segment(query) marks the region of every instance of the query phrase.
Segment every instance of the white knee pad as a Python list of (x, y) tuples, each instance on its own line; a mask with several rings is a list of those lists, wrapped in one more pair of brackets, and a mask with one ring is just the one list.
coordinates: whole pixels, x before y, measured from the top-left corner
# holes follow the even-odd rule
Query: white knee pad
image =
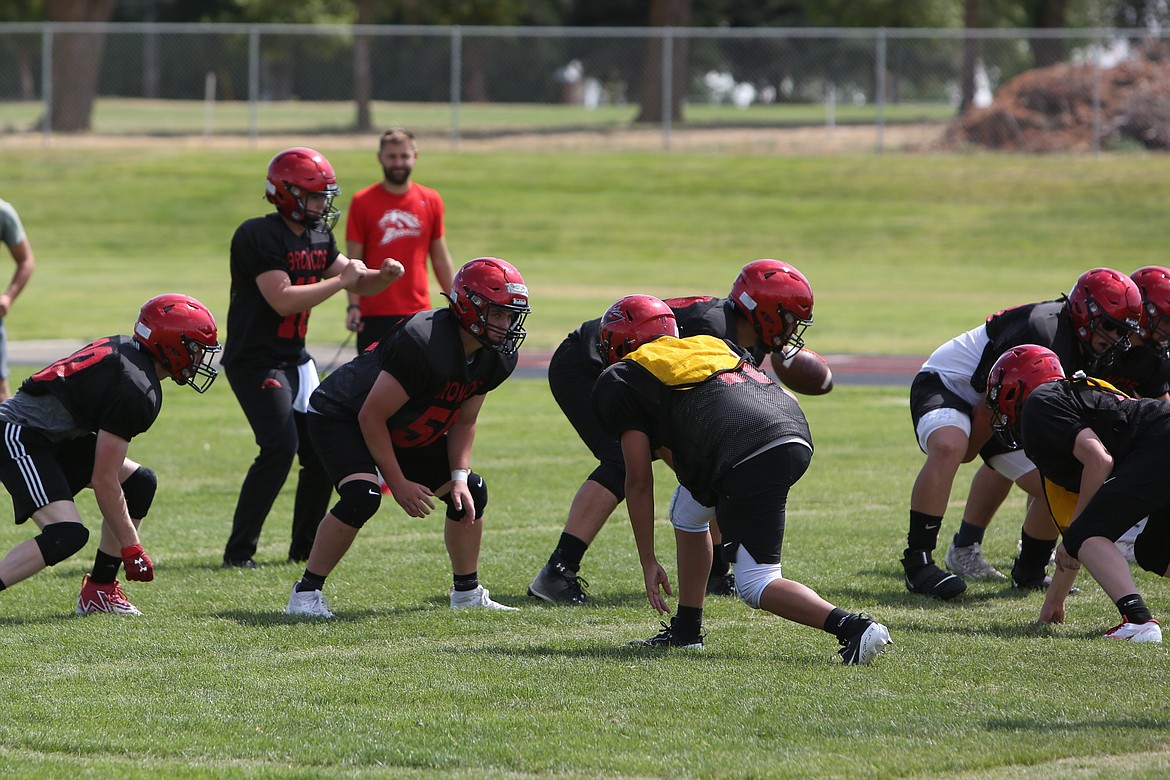
[(939, 408), (926, 413), (919, 421), (916, 430), (920, 448), (924, 453), (928, 451), (926, 444), (931, 434), (940, 428), (949, 427), (959, 427), (969, 438), (971, 433), (971, 419), (968, 414), (957, 409), (951, 408)]
[(742, 601), (754, 609), (759, 609), (761, 596), (768, 585), (773, 581), (782, 578), (780, 563), (770, 564), (758, 564), (744, 546), (740, 545), (737, 549), (736, 557), (733, 566), (737, 590)]
[(998, 454), (988, 459), (987, 464), (996, 471), (1015, 482), (1028, 473), (1036, 469), (1036, 467), (1021, 448), (1010, 452)]
[(715, 518), (715, 509), (704, 506), (697, 501), (685, 487), (679, 485), (675, 490), (670, 500), (669, 511), (670, 522), (677, 531), (701, 533), (708, 531), (711, 520)]

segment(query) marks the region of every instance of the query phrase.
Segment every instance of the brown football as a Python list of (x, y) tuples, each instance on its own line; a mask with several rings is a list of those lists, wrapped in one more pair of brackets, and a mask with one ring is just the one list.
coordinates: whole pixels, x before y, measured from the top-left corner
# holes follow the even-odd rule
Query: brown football
[(787, 360), (783, 360), (780, 354), (774, 352), (771, 356), (771, 364), (776, 375), (783, 385), (797, 393), (808, 395), (819, 395), (831, 392), (833, 385), (832, 372), (827, 362), (821, 355), (807, 348), (803, 348)]

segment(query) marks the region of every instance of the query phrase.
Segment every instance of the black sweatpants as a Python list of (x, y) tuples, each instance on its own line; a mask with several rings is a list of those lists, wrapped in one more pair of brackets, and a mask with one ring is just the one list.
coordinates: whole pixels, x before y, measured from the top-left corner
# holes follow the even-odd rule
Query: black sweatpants
[(292, 403), (299, 388), (297, 365), (286, 364), (273, 367), (234, 364), (225, 368), (226, 376), (254, 433), (259, 452), (245, 476), (232, 521), (232, 528), (224, 553), (224, 560), (243, 560), (255, 556), (262, 527), (287, 478), (295, 455), (300, 463), (293, 515), (289, 558), (299, 561), (307, 559), (312, 547), (317, 527), (327, 511), (332, 492), (330, 480), (313, 447), (306, 426), (306, 415), (293, 410)]

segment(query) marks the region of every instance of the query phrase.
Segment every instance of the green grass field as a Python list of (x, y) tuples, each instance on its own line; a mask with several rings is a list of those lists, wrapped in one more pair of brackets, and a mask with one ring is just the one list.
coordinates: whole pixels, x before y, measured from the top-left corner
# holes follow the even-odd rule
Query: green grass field
[[(1162, 646), (1114, 645), (1100, 638), (1117, 611), (1087, 578), (1063, 626), (1036, 626), (1040, 597), (976, 582), (958, 603), (940, 604), (908, 595), (899, 578), (909, 489), (922, 459), (913, 441), (904, 387), (843, 387), (804, 402), (818, 450), (811, 470), (792, 492), (784, 571), (844, 607), (869, 611), (890, 626), (897, 647), (867, 668), (842, 668), (832, 638), (720, 598), (708, 603), (705, 653), (639, 653), (625, 643), (655, 632), (624, 513), (617, 513), (584, 560), (594, 606), (577, 609), (541, 607), (524, 592), (558, 537), (572, 493), (593, 466), (541, 380), (512, 379), (490, 397), (482, 415), (474, 462), (492, 487), (480, 574), (496, 599), (525, 608), (510, 614), (456, 614), (446, 607), (450, 576), (439, 519), (413, 520), (387, 502), (326, 585), (339, 619), (325, 624), (291, 621), (282, 611), (299, 568), (284, 563), (292, 501), (291, 482), (266, 525), (256, 571), (222, 571), (218, 565), (242, 473), (254, 454), (250, 432), (223, 379), (205, 397), (167, 383), (163, 416), (130, 450), (159, 473), (161, 489), (143, 533), (159, 579), (126, 588), (145, 616), (126, 620), (71, 615), (93, 548), (0, 595), (0, 668), (10, 687), (0, 728), (0, 765), (9, 777), (498, 778), (922, 778), (1165, 777), (1170, 771), (1170, 662)], [(813, 279), (818, 305), (809, 343), (818, 351), (922, 355), (1002, 306), (1055, 296), (1090, 266), (1165, 263), (1168, 230), (1160, 197), (1170, 160), (1138, 155), (1099, 159), (895, 155), (817, 158), (641, 155), (451, 154), (425, 151), (416, 176), (446, 196), (450, 245), (458, 259), (495, 253), (518, 264), (533, 290), (530, 346), (548, 349), (580, 321), (626, 292), (725, 294), (739, 265), (762, 255), (790, 259)], [(41, 265), (8, 322), (10, 339), (80, 338), (128, 331), (139, 303), (164, 289), (190, 292), (226, 315), (228, 239), (237, 222), (262, 211), (263, 169), (273, 151), (214, 152), (176, 149), (0, 151), (8, 183), (1, 195), (19, 206)], [(987, 535), (985, 551), (1000, 569), (1010, 566), (1023, 508), (1014, 494)], [(373, 151), (331, 153), (347, 196), (375, 176)], [(343, 303), (334, 299), (312, 319), (315, 341), (341, 343)], [(1139, 571), (1137, 583), (1157, 616), (1168, 614), (1170, 583)], [(971, 470), (958, 478), (943, 538), (957, 526)], [(674, 577), (672, 534), (664, 519), (658, 523), (659, 556)], [(29, 527), (0, 524), (0, 550), (30, 537)], [(664, 518), (671, 477), (659, 471), (659, 516)], [(96, 531), (94, 502), (83, 494), (82, 512)]]

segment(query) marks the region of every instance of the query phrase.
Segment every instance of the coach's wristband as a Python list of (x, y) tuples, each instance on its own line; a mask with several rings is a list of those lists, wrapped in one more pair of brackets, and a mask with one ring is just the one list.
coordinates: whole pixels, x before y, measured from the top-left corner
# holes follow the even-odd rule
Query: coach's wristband
[(451, 480), (454, 482), (467, 482), (470, 471), (469, 469), (454, 469), (451, 473)]

